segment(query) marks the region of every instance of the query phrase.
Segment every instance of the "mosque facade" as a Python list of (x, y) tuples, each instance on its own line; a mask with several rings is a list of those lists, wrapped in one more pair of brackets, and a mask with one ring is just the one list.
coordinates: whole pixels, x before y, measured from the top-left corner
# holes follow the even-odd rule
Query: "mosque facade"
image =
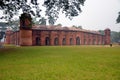
[(61, 46), (68, 45), (109, 45), (111, 43), (110, 40), (110, 29), (108, 29), (108, 28), (104, 30), (104, 34), (101, 34), (101, 33), (97, 31), (93, 31), (82, 29), (71, 27), (65, 27), (49, 25), (50, 26), (42, 25), (32, 25), (31, 22), (32, 24), (31, 20), (30, 15), (26, 14), (22, 14), (20, 18), (20, 30), (18, 31), (12, 32), (14, 31), (8, 30), (6, 32), (6, 44), (11, 44), (23, 46), (52, 46), (63, 45)]

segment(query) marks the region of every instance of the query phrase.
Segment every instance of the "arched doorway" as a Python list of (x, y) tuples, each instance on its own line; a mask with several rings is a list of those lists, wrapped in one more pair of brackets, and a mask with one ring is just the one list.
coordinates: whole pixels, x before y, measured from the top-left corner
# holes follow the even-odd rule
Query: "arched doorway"
[(40, 40), (40, 38), (38, 37), (36, 37), (36, 45), (41, 45)]
[(88, 44), (89, 45), (91, 45), (91, 39), (89, 39)]
[(62, 45), (66, 45), (66, 40), (67, 39), (63, 38), (62, 43)]
[(87, 43), (85, 38), (84, 41), (84, 45), (88, 44)]
[(70, 45), (73, 45), (73, 38), (70, 38)]
[(76, 45), (80, 45), (80, 38), (78, 36), (76, 39)]
[(54, 41), (54, 45), (58, 45), (58, 38), (55, 38)]
[(45, 45), (50, 45), (50, 39), (51, 38), (47, 37), (45, 39)]
[(96, 40), (94, 38), (93, 40), (93, 45), (95, 45), (96, 44)]
[(102, 44), (101, 43), (100, 38), (98, 41), (98, 45)]

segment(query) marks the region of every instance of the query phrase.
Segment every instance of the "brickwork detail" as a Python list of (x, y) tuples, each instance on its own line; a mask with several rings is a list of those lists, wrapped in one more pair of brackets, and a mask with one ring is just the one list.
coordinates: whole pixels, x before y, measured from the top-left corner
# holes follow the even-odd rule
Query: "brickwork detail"
[(51, 46), (64, 45), (62, 46), (67, 45), (104, 45), (102, 44), (109, 45), (110, 43), (110, 30), (106, 29), (105, 31), (105, 35), (100, 34), (96, 33), (82, 31), (70, 30), (50, 30), (36, 29), (33, 29), (29, 30), (22, 30), (15, 32), (6, 32), (6, 43), (8, 44), (12, 44), (24, 46), (49, 46), (49, 45)]
[(105, 29), (105, 35), (103, 35), (96, 31), (91, 31), (87, 30), (79, 29), (73, 27), (69, 28), (70, 27), (53, 26), (38, 25), (34, 25), (33, 27), (32, 22), (32, 20), (31, 15), (27, 13), (23, 13), (22, 15), (21, 13), (20, 20), (20, 31), (13, 32), (9, 30), (9, 31), (6, 32), (6, 44), (12, 44), (24, 46), (33, 46), (31, 45), (36, 46), (36, 45), (39, 46), (47, 46), (52, 45), (50, 46), (59, 45), (101, 45), (106, 44), (106, 45), (110, 44), (110, 29)]

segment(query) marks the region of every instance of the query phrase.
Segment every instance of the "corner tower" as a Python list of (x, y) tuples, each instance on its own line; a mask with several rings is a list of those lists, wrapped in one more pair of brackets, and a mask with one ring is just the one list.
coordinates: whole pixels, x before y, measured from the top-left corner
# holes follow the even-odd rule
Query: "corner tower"
[(5, 38), (6, 36), (5, 40), (5, 44), (10, 44), (11, 43), (10, 38), (11, 40), (10, 36), (12, 33), (13, 32), (9, 29), (7, 29), (5, 35), (6, 35)]
[(110, 36), (111, 30), (108, 28), (104, 30), (105, 36), (105, 45), (109, 45), (111, 42), (111, 37)]
[(32, 28), (31, 30), (32, 26), (32, 20), (31, 15), (27, 13), (23, 13), (22, 15), (21, 13), (20, 20), (20, 45), (23, 46), (31, 46), (32, 44)]

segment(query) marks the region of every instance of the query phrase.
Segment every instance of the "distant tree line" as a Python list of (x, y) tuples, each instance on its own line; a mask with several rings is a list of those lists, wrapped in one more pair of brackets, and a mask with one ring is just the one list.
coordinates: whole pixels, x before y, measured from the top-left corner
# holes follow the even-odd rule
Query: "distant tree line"
[(71, 26), (77, 29), (83, 29), (82, 26), (78, 26), (75, 25)]
[(114, 42), (118, 42), (116, 43), (120, 42), (120, 32), (112, 31), (111, 34), (111, 41)]
[[(111, 41), (112, 43), (116, 43), (120, 42), (120, 32), (112, 31), (111, 32)], [(100, 33), (103, 34), (104, 34), (104, 31), (103, 30), (99, 30)]]

